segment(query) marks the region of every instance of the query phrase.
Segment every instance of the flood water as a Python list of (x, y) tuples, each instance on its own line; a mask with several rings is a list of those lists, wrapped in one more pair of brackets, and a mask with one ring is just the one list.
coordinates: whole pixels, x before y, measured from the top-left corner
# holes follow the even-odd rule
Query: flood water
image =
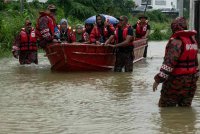
[[(198, 89), (191, 108), (159, 108), (157, 105), (159, 99), (161, 86), (157, 92), (152, 92), (152, 84), (154, 75), (159, 72), (159, 68), (162, 63), (166, 42), (149, 42), (148, 58), (139, 62), (134, 64), (134, 71), (130, 73), (98, 72), (78, 72), (61, 73), (51, 72), (48, 60), (41, 54), (39, 55), (40, 61), (39, 65), (20, 66), (17, 60), (13, 58), (5, 58), (0, 60), (0, 134), (139, 134), (166, 134), (177, 133), (184, 134), (188, 133), (192, 134), (196, 134), (200, 133), (200, 94)], [(200, 88), (200, 80), (198, 84)]]

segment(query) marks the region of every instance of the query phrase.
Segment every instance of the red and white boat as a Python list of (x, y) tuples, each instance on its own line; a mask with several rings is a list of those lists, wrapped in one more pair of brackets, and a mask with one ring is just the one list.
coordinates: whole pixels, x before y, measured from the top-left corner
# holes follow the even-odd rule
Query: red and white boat
[[(51, 69), (57, 71), (108, 71), (113, 69), (115, 61), (115, 49), (109, 46), (102, 46), (91, 44), (72, 43), (68, 43), (64, 42), (62, 43), (55, 43), (49, 44), (46, 50), (46, 56), (47, 56), (49, 60), (51, 65)], [(147, 45), (147, 39), (141, 39), (133, 42), (134, 46), (135, 59), (133, 62), (140, 61), (143, 57), (144, 50), (146, 45)]]

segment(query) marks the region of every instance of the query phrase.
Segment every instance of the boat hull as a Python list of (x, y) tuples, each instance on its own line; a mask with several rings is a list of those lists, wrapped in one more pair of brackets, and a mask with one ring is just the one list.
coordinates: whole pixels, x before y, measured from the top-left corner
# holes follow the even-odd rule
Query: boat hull
[[(91, 44), (70, 43), (64, 43), (55, 43), (49, 44), (45, 50), (46, 52), (46, 56), (47, 56), (49, 60), (51, 65), (51, 69), (55, 71), (108, 71), (113, 69), (115, 62), (115, 49), (109, 46), (103, 46)], [(133, 42), (135, 46), (134, 51), (135, 58), (134, 62), (141, 60), (143, 57), (144, 49), (147, 44), (147, 39), (142, 39), (144, 40), (138, 40)]]

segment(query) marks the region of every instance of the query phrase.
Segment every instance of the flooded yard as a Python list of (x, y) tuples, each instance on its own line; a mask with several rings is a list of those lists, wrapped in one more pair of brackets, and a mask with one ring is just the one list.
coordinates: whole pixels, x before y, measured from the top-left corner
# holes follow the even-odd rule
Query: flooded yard
[[(130, 73), (98, 72), (78, 72), (58, 73), (50, 71), (50, 65), (46, 57), (43, 57), (44, 54), (39, 54), (39, 65), (20, 66), (17, 60), (13, 58), (5, 58), (0, 61), (0, 134), (85, 134), (134, 134), (139, 133), (144, 134), (189, 133), (193, 134), (200, 133), (200, 93), (198, 88), (191, 108), (159, 108), (157, 105), (159, 99), (161, 86), (157, 92), (152, 92), (153, 76), (158, 73), (163, 59), (165, 46), (167, 42), (149, 42), (148, 58), (134, 64), (134, 71)], [(200, 80), (197, 85), (200, 87)]]

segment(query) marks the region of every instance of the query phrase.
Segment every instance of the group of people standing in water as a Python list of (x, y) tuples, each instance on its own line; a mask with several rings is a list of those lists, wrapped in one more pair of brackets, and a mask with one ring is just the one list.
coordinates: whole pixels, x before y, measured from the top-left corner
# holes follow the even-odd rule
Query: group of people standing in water
[[(39, 46), (44, 49), (45, 49), (48, 44), (52, 42), (61, 42), (65, 41), (71, 43), (76, 42), (87, 43), (97, 45), (105, 45), (116, 48), (116, 62), (114, 68), (114, 72), (121, 72), (123, 67), (125, 68), (125, 72), (133, 72), (133, 64), (134, 56), (133, 51), (134, 47), (132, 43), (135, 38), (147, 38), (150, 31), (150, 27), (148, 23), (147, 16), (144, 15), (140, 16), (138, 22), (133, 26), (128, 23), (128, 17), (123, 15), (119, 17), (119, 24), (113, 26), (102, 14), (96, 15), (96, 24), (85, 24), (85, 26), (80, 25), (76, 25), (76, 29), (74, 30), (69, 27), (67, 19), (62, 19), (59, 25), (56, 24), (55, 16), (56, 8), (54, 5), (49, 5), (45, 12), (40, 12), (40, 16), (37, 21), (36, 29), (33, 28), (30, 20), (25, 20), (25, 27), (21, 29), (20, 33), (15, 40), (12, 51), (15, 58), (19, 58), (20, 64), (28, 64), (33, 63), (38, 64), (37, 51)], [(186, 19), (182, 17), (177, 17), (171, 24), (171, 28), (173, 33), (167, 44), (163, 63), (158, 74), (154, 77), (155, 81), (153, 85), (153, 91), (156, 91), (159, 83), (163, 83), (161, 91), (161, 96), (159, 102), (159, 107), (178, 106), (191, 106), (192, 101), (197, 87), (196, 83), (199, 77), (198, 60), (197, 56), (198, 50), (197, 40), (195, 39), (196, 31), (189, 31)], [(144, 57), (146, 57), (147, 47), (146, 48)]]

